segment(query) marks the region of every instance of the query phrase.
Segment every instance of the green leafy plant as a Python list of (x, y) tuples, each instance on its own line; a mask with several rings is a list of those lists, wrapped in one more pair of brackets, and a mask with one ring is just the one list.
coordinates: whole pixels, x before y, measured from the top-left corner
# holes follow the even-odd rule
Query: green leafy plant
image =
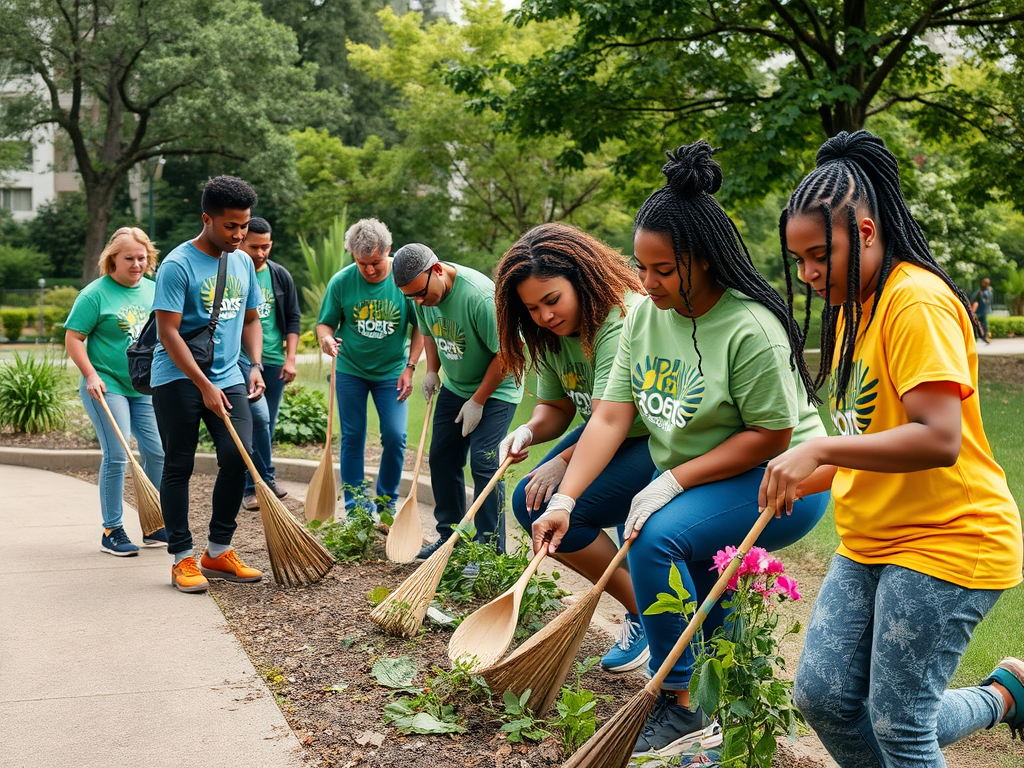
[(465, 732), (458, 709), (462, 704), (477, 702), (489, 698), (490, 692), (483, 680), (473, 674), (467, 662), (456, 662), (452, 671), (446, 671), (436, 666), (432, 668), (432, 675), (427, 675), (425, 687), (418, 689), (412, 689), (409, 695), (403, 696), (385, 705), (383, 713), (384, 722), (395, 726), (401, 734), (432, 734)]
[(417, 671), (414, 660), (408, 656), (392, 658), (386, 656), (377, 660), (372, 667), (371, 674), (379, 684), (389, 688), (406, 689), (411, 686)]
[(285, 389), (275, 430), (275, 438), (278, 442), (297, 444), (323, 443), (326, 439), (327, 417), (327, 408), (324, 396), (320, 391), (296, 384), (291, 384)]
[(311, 521), (306, 526), (320, 538), (321, 542), (338, 562), (353, 562), (365, 559), (375, 540), (376, 528), (372, 516), (361, 507), (350, 510), (345, 520), (327, 522)]
[(0, 310), (0, 323), (3, 327), (4, 334), (7, 338), (9, 342), (16, 342), (21, 336), (27, 322), (27, 313), (24, 309), (11, 308)]
[(68, 422), (65, 403), (66, 385), (63, 372), (49, 357), (37, 358), (30, 353), (24, 357), (15, 352), (13, 362), (0, 366), (0, 426), (11, 427), (15, 432), (32, 433), (45, 433), (64, 428)]
[(582, 687), (582, 677), (600, 662), (600, 657), (591, 657), (574, 665), (576, 680), (574, 686), (563, 686), (556, 704), (557, 718), (549, 721), (549, 725), (558, 729), (561, 737), (563, 757), (567, 757), (577, 751), (595, 733), (597, 726), (596, 707), (600, 700), (611, 700), (610, 696), (598, 697), (593, 691)]
[(539, 743), (553, 734), (543, 728), (544, 720), (534, 716), (532, 712), (526, 705), (531, 692), (527, 689), (518, 699), (512, 691), (506, 690), (503, 695), (504, 710), (499, 715), (501, 719), (506, 721), (501, 728), (501, 731), (508, 734), (507, 738), (508, 742), (517, 743), (528, 741)]
[(308, 313), (313, 317), (318, 316), (327, 285), (331, 278), (352, 260), (344, 245), (344, 234), (347, 228), (347, 208), (343, 213), (335, 218), (330, 227), (328, 234), (322, 240), (319, 248), (313, 248), (301, 234), (298, 238), (300, 247), (309, 275), (308, 284), (301, 289)]

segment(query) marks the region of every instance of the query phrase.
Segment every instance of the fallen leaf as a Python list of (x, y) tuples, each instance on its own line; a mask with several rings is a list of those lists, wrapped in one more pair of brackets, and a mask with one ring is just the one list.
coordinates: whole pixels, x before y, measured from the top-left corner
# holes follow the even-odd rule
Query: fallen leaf
[(371, 731), (365, 731), (354, 740), (361, 746), (373, 745), (375, 747), (381, 747), (386, 735)]

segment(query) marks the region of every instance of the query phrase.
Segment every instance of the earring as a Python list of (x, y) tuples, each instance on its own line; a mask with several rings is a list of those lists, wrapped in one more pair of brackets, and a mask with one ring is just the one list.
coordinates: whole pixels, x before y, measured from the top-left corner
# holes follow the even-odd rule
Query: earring
[(865, 240), (865, 246), (867, 247), (871, 247), (873, 243), (873, 239), (867, 239), (869, 240)]

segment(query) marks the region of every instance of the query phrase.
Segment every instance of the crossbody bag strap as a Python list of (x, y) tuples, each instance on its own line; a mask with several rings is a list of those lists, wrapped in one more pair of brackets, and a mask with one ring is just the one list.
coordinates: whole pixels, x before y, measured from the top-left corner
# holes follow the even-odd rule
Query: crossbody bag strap
[(221, 305), (226, 284), (227, 263), (229, 256), (227, 252), (222, 252), (218, 269), (218, 273), (214, 300), (211, 310), (211, 316), (209, 324), (211, 334), (215, 333), (218, 324)]

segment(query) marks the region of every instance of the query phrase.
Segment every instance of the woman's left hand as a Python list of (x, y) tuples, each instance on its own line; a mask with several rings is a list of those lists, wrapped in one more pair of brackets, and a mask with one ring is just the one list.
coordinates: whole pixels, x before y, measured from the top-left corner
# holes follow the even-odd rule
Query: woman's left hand
[(651, 515), (663, 507), (684, 490), (679, 484), (670, 470), (664, 472), (633, 498), (629, 514), (625, 522), (624, 531), (624, 539), (633, 538), (640, 530)]
[(792, 512), (798, 486), (819, 468), (823, 464), (818, 455), (815, 438), (786, 451), (768, 463), (759, 491), (758, 502), (760, 508), (772, 507), (776, 512), (776, 518), (780, 518), (783, 511), (788, 515)]

